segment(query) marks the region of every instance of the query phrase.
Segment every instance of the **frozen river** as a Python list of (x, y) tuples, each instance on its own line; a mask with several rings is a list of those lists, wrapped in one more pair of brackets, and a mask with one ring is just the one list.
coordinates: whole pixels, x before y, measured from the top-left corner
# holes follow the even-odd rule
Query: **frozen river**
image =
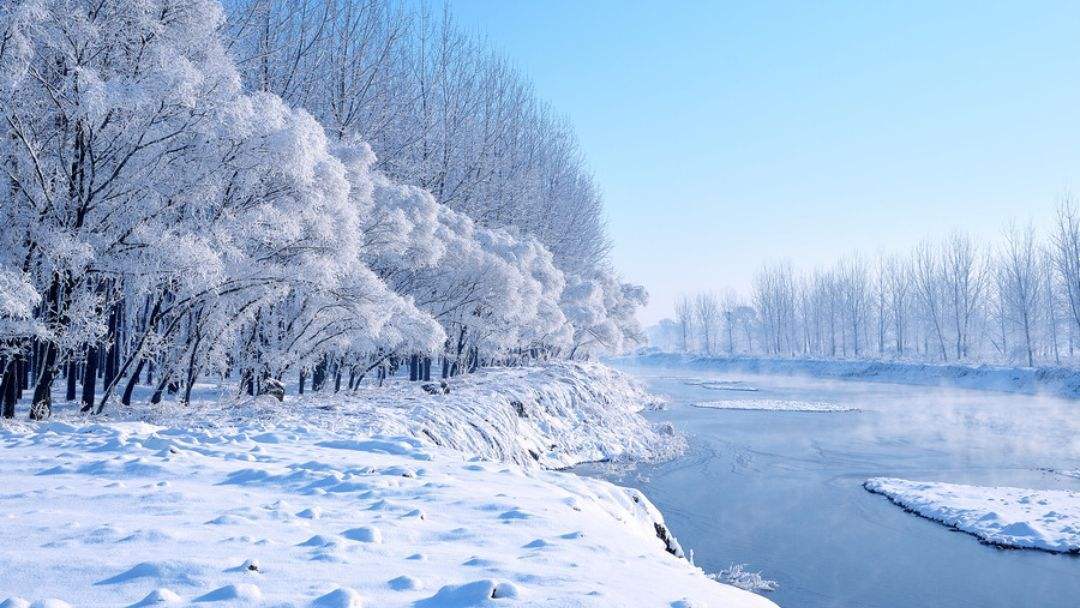
[[(1080, 491), (1080, 481), (1040, 470), (1047, 468), (1080, 468), (1080, 403), (1008, 394), (858, 382), (838, 382), (774, 376), (739, 377), (689, 370), (619, 366), (647, 382), (654, 392), (672, 400), (669, 408), (648, 415), (656, 421), (669, 421), (689, 437), (690, 450), (678, 460), (608, 475), (621, 484), (638, 487), (656, 503), (686, 550), (694, 550), (696, 563), (710, 573), (741, 562), (780, 584), (769, 597), (785, 608), (1016, 607), (1062, 608), (1080, 606), (1080, 557), (1021, 550), (1004, 550), (979, 543), (974, 537), (911, 514), (860, 487), (865, 478), (880, 476), (974, 484)], [(752, 408), (764, 402), (789, 405), (807, 402), (858, 408), (847, 412), (758, 411), (691, 407), (691, 403), (735, 401)]]

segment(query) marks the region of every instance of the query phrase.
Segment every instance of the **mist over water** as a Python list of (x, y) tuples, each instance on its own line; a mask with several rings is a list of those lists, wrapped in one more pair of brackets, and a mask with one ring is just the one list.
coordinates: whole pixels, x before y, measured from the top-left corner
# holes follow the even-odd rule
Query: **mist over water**
[[(1031, 551), (1004, 550), (979, 543), (976, 538), (906, 512), (860, 486), (868, 477), (889, 476), (915, 480), (1080, 491), (1080, 480), (1055, 474), (1047, 469), (1080, 469), (1080, 404), (1053, 398), (990, 392), (772, 376), (739, 376), (690, 370), (622, 367), (671, 400), (669, 409), (649, 414), (654, 420), (671, 422), (689, 438), (690, 450), (676, 461), (612, 473), (597, 466), (589, 470), (643, 490), (660, 508), (685, 549), (694, 551), (696, 563), (710, 573), (741, 562), (781, 585), (769, 597), (784, 607), (1055, 607), (1076, 606), (1080, 597), (1080, 557)], [(765, 400), (836, 403), (857, 408), (856, 412), (795, 412), (689, 408), (696, 401)], [(738, 381), (742, 391), (711, 381)]]

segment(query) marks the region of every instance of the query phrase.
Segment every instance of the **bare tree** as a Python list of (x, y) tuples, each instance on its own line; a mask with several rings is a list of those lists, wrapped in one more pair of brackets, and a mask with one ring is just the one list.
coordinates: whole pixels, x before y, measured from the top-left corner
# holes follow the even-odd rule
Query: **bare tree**
[(695, 300), (695, 312), (697, 325), (701, 332), (701, 347), (707, 356), (713, 354), (713, 345), (720, 315), (720, 306), (714, 293), (703, 292), (698, 294)]
[(980, 264), (977, 249), (972, 240), (967, 234), (955, 230), (945, 242), (942, 253), (942, 277), (955, 339), (955, 355), (957, 359), (968, 358), (970, 343), (969, 334), (973, 319), (977, 311), (984, 286), (984, 269)]
[(905, 346), (906, 324), (909, 305), (909, 294), (911, 287), (911, 274), (909, 265), (898, 256), (892, 256), (887, 259), (885, 272), (889, 295), (889, 314), (892, 320), (896, 356), (903, 357)]
[(1069, 316), (1071, 320), (1070, 336), (1073, 328), (1080, 328), (1080, 214), (1073, 199), (1067, 195), (1058, 208), (1056, 225), (1052, 238), (1052, 244), (1054, 255), (1054, 264), (1063, 286)]
[(1012, 226), (1005, 231), (1005, 240), (1000, 260), (1001, 264), (999, 286), (1007, 317), (1017, 331), (1022, 342), (1027, 365), (1032, 368), (1035, 363), (1035, 345), (1037, 341), (1036, 334), (1041, 303), (1042, 275), (1040, 267), (1039, 254), (1034, 227), (1030, 224), (1022, 229)]
[(693, 328), (694, 307), (687, 295), (680, 295), (676, 301), (675, 306), (675, 312), (680, 351), (684, 353), (689, 352), (690, 348), (690, 340)]
[(945, 344), (942, 316), (941, 278), (940, 265), (932, 245), (929, 241), (922, 241), (913, 252), (913, 281), (917, 296), (922, 306), (926, 320), (933, 328), (939, 347), (942, 360), (948, 361), (948, 355)]

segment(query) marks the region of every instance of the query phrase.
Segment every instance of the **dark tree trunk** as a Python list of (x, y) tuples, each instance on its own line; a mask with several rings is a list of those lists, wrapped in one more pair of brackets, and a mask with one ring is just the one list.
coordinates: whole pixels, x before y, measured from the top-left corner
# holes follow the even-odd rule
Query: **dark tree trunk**
[(325, 355), (318, 363), (313, 371), (312, 380), (312, 391), (321, 391), (325, 385), (327, 376), (328, 359)]
[(161, 402), (166, 386), (169, 382), (168, 374), (162, 374), (161, 379), (152, 395), (150, 400), (151, 404), (157, 404)]
[(13, 418), (15, 415), (15, 406), (17, 401), (18, 391), (17, 364), (15, 360), (8, 360), (3, 367), (2, 386), (3, 391), (2, 398), (2, 416), (5, 418)]
[(26, 360), (21, 356), (16, 359), (16, 371), (17, 381), (16, 385), (17, 389), (17, 399), (22, 399), (22, 394), (29, 386), (29, 367)]
[(66, 393), (65, 397), (67, 402), (74, 402), (77, 397), (77, 386), (78, 364), (74, 358), (67, 364), (66, 371)]
[(299, 379), (298, 394), (303, 395), (305, 391), (306, 377), (306, 373), (302, 368), (299, 373)]
[(45, 418), (51, 415), (52, 398), (51, 391), (56, 372), (56, 362), (59, 348), (57, 344), (50, 342), (45, 346), (44, 357), (35, 363), (40, 370), (38, 374), (31, 406), (31, 418), (36, 420)]
[[(121, 398), (121, 403), (126, 406), (130, 405), (133, 392), (138, 383), (143, 368), (146, 364), (146, 359), (140, 359), (135, 369), (129, 378)], [(150, 382), (149, 373), (147, 381)]]
[(118, 358), (118, 349), (119, 335), (118, 337), (119, 320), (118, 305), (114, 305), (109, 316), (108, 337), (107, 342), (108, 346), (104, 358), (103, 386), (107, 386), (111, 385), (116, 373), (116, 366)]
[(98, 349), (96, 345), (87, 346), (86, 361), (83, 380), (81, 404), (82, 402), (81, 412), (87, 412), (91, 411), (94, 405), (98, 367), (99, 363)]

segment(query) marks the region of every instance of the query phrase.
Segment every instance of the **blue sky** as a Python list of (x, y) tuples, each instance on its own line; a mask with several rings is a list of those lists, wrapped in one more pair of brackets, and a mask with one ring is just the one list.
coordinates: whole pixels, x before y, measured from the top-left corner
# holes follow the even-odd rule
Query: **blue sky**
[(906, 251), (920, 239), (960, 227), (990, 243), (1008, 221), (1047, 223), (1062, 192), (1080, 188), (1080, 3), (912, 2), (670, 2), (457, 0), (451, 7), (460, 27), (483, 34), (534, 81), (538, 93), (572, 121), (605, 197), (617, 266), (625, 278), (648, 286), (653, 301), (640, 317), (648, 323), (667, 315), (677, 293), (730, 286), (746, 293), (754, 271), (764, 262), (786, 259), (807, 269), (851, 252)]

